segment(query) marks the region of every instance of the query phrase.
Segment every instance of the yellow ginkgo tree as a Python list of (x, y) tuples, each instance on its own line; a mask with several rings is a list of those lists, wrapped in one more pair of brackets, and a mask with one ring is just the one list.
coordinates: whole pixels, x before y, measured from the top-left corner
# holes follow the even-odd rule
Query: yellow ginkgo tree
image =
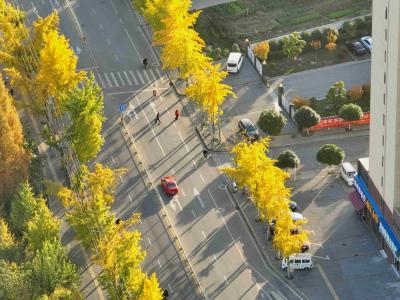
[[(191, 84), (186, 89), (186, 95), (195, 101), (202, 111), (207, 113), (209, 120), (212, 125), (213, 132), (212, 133), (215, 138), (215, 126), (217, 123), (219, 130), (220, 135), (220, 117), (223, 113), (221, 107), (227, 96), (232, 95), (230, 96), (236, 97), (235, 93), (232, 91), (232, 87), (221, 82), (227, 76), (227, 72), (220, 70), (221, 66), (218, 64), (214, 65), (208, 62), (204, 66), (204, 68), (195, 72), (191, 80)], [(219, 141), (221, 138), (219, 135)]]
[(202, 70), (204, 65), (209, 60), (202, 52), (205, 46), (204, 42), (199, 35), (193, 28), (194, 25), (200, 12), (188, 13), (188, 1), (180, 1), (172, 0), (166, 7), (166, 16), (160, 21), (164, 24), (163, 28), (155, 32), (154, 40), (154, 44), (162, 46), (161, 55), (162, 64), (164, 69), (179, 69), (180, 78), (187, 80), (190, 76), (198, 70)]

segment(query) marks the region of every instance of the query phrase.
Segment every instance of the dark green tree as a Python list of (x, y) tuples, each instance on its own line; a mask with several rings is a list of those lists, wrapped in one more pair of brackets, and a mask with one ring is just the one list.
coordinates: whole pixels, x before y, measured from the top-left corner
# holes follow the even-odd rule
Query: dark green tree
[(300, 164), (300, 160), (296, 154), (291, 150), (285, 150), (279, 155), (277, 160), (275, 164), (278, 167), (282, 169), (289, 169), (298, 168)]
[[(355, 104), (351, 103), (350, 104), (346, 104), (341, 107), (339, 111), (339, 116), (345, 120), (346, 121), (354, 121), (361, 120), (364, 116), (363, 112), (361, 107)], [(349, 131), (351, 128), (351, 124), (349, 124)]]
[(320, 117), (318, 113), (317, 113), (311, 108), (307, 106), (303, 106), (295, 113), (294, 118), (300, 130), (311, 127), (318, 124), (320, 121)]
[(326, 144), (321, 147), (318, 152), (316, 157), (318, 162), (329, 165), (329, 166), (334, 165), (338, 165), (343, 162), (343, 161), (345, 157), (345, 153), (341, 148), (334, 144)]
[(326, 98), (331, 106), (335, 111), (337, 113), (338, 113), (341, 106), (347, 102), (347, 92), (345, 88), (345, 85), (343, 81), (339, 81), (332, 85), (328, 92), (326, 96)]
[(286, 118), (279, 112), (274, 109), (270, 109), (262, 112), (257, 122), (257, 124), (260, 128), (263, 131), (268, 134), (275, 136), (279, 135), (287, 122)]

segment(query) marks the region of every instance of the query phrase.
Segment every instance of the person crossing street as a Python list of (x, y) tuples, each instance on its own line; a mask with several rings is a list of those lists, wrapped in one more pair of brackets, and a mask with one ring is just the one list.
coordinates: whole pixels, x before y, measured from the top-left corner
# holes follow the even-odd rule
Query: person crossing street
[(158, 111), (155, 119), (154, 121), (156, 125), (158, 122), (160, 124), (161, 123), (160, 118), (160, 114)]
[(180, 115), (178, 108), (175, 112), (175, 120), (178, 120)]

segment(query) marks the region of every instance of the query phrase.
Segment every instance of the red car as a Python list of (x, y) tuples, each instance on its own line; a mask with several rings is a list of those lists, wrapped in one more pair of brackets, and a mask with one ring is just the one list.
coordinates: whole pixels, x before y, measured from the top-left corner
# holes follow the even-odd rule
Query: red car
[(165, 176), (161, 178), (161, 185), (164, 191), (167, 195), (172, 196), (178, 193), (178, 187), (175, 178), (171, 176)]

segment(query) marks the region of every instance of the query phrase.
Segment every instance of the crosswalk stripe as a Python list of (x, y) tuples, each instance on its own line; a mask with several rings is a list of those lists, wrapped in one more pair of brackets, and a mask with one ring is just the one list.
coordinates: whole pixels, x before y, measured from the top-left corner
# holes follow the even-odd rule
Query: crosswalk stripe
[(149, 69), (150, 72), (153, 78), (153, 81), (157, 80), (157, 77), (156, 77), (151, 69)]
[(105, 79), (106, 77), (107, 82), (110, 87), (114, 87), (113, 86), (107, 74), (105, 73), (104, 72)]
[(102, 78), (100, 73), (97, 74), (100, 81), (102, 87), (105, 88), (106, 86), (103, 79)]
[(162, 77), (162, 74), (159, 69), (155, 69), (157, 74), (159, 75), (159, 78)]
[(147, 74), (147, 72), (145, 71), (143, 72), (146, 77), (148, 82), (152, 81), (151, 80)]
[(137, 73), (141, 82), (143, 83), (141, 84), (145, 84), (145, 83), (141, 75), (140, 74), (139, 70), (136, 70)]
[(133, 85), (132, 84), (132, 83), (128, 76), (127, 72), (123, 71), (125, 77), (128, 82), (129, 86)]
[(129, 72), (132, 77), (134, 80), (136, 85), (138, 85), (138, 82), (132, 70), (129, 71)]
[(125, 86), (125, 83), (120, 73), (121, 72), (117, 72), (117, 74), (122, 83), (122, 86)]
[(113, 73), (111, 71), (110, 74), (117, 88), (118, 86), (119, 88), (119, 85)]

